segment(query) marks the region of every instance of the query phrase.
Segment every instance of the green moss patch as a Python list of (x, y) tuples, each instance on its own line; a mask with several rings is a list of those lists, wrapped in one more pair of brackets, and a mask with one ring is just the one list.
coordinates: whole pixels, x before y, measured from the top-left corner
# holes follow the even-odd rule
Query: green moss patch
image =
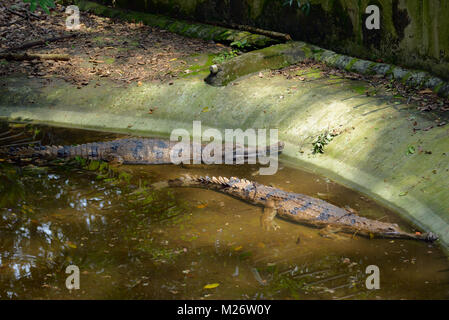
[(141, 22), (147, 25), (168, 30), (171, 32), (190, 37), (200, 38), (206, 40), (213, 40), (219, 42), (230, 43), (245, 40), (247, 44), (248, 48), (255, 49), (266, 47), (280, 42), (281, 41), (259, 34), (253, 34), (249, 32), (236, 30), (197, 23), (193, 24), (186, 21), (178, 20), (158, 15), (151, 14), (132, 11), (126, 12), (122, 10), (113, 8), (109, 8), (100, 4), (89, 1), (75, 1), (81, 10), (93, 12), (98, 15), (106, 16), (112, 18), (117, 17), (132, 22)]

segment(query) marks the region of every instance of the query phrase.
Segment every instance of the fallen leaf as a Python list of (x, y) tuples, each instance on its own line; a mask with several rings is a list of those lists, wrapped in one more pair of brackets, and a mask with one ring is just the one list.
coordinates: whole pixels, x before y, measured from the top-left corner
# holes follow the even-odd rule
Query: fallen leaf
[(196, 206), (196, 207), (201, 209), (207, 207), (207, 205), (205, 202), (204, 204), (200, 204)]
[(211, 283), (213, 284), (208, 284), (203, 287), (205, 289), (212, 289), (217, 287), (221, 284), (217, 283)]
[(66, 244), (68, 247), (75, 249), (78, 247), (73, 243), (69, 241), (67, 241)]
[(234, 251), (239, 251), (243, 249), (243, 246), (239, 246), (235, 248), (234, 247)]
[(260, 242), (256, 245), (260, 248), (264, 248), (267, 246), (262, 242)]

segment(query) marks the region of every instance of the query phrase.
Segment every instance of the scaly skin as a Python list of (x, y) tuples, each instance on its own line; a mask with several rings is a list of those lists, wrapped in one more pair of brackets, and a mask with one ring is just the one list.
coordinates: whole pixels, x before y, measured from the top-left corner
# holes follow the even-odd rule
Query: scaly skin
[(287, 220), (310, 226), (321, 228), (330, 227), (335, 229), (339, 232), (349, 233), (369, 237), (423, 240), (433, 242), (439, 238), (432, 233), (414, 234), (403, 231), (395, 224), (377, 221), (362, 217), (319, 199), (304, 195), (283, 191), (279, 189), (243, 179), (217, 177), (198, 177), (187, 176), (154, 186), (159, 187), (165, 186), (176, 187), (195, 187), (204, 188), (227, 194), (250, 203), (261, 206), (267, 209), (262, 220), (263, 224), (268, 227), (273, 224), (273, 218), (277, 215)]
[[(191, 144), (181, 144), (178, 142), (173, 142), (160, 139), (140, 138), (131, 138), (129, 139), (121, 139), (108, 142), (99, 142), (84, 144), (76, 146), (43, 146), (16, 148), (8, 148), (0, 149), (0, 154), (5, 154), (13, 158), (20, 159), (37, 157), (46, 159), (69, 158), (79, 157), (92, 160), (100, 160), (126, 164), (172, 164), (170, 153), (174, 150), (174, 146), (177, 146), (176, 152), (180, 153), (183, 149), (190, 148), (191, 160), (195, 157), (201, 159), (201, 150), (207, 145)], [(244, 152), (241, 156), (237, 156), (236, 148), (232, 147), (233, 151), (232, 157), (235, 161), (238, 158), (248, 159), (248, 156), (257, 155), (257, 149), (252, 147), (243, 147)], [(283, 148), (283, 143), (281, 142), (271, 148), (276, 152), (281, 152)], [(218, 147), (222, 149), (223, 163), (225, 158), (225, 150), (226, 144), (220, 144)], [(269, 152), (270, 147), (267, 147), (267, 152)]]

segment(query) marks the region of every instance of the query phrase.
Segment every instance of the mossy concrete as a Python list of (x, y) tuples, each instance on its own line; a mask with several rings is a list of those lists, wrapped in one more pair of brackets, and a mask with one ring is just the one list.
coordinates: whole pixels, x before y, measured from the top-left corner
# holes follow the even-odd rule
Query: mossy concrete
[(304, 43), (291, 42), (289, 43), (277, 45), (262, 49), (253, 51), (232, 59), (218, 66), (218, 73), (213, 72), (206, 78), (206, 82), (212, 85), (219, 86), (225, 85), (243, 76), (266, 69), (279, 69), (304, 60), (306, 59), (307, 55)]
[[(291, 34), (294, 39), (316, 44), (349, 55), (370, 60), (381, 59), (389, 63), (402, 65), (409, 68), (422, 69), (449, 80), (449, 9), (449, 1), (423, 0), (309, 0), (311, 7), (309, 15), (304, 14), (293, 0), (293, 6), (283, 5), (284, 0), (244, 0), (234, 1), (200, 0), (105, 0), (101, 2), (132, 9), (178, 17), (196, 21), (227, 21), (239, 24), (245, 24)], [(365, 21), (368, 16), (365, 12), (366, 8), (374, 3), (381, 10), (381, 30), (368, 30), (365, 25)]]
[[(23, 77), (9, 77), (0, 80), (0, 116), (12, 120), (32, 120), (44, 123), (138, 134), (167, 136), (174, 128), (192, 129), (192, 120), (201, 120), (204, 128), (212, 127), (222, 130), (226, 128), (279, 128), (279, 137), (287, 143), (282, 158), (285, 162), (320, 173), (376, 199), (414, 222), (425, 230), (431, 230), (439, 235), (443, 244), (449, 247), (449, 130), (447, 126), (437, 127), (431, 114), (418, 113), (414, 105), (390, 104), (390, 97), (368, 97), (357, 93), (353, 88), (364, 87), (367, 83), (338, 78), (316, 78), (311, 82), (288, 79), (282, 76), (262, 77), (255, 75), (239, 79), (237, 84), (223, 87), (216, 87), (206, 84), (200, 76), (176, 80), (172, 85), (165, 83), (146, 83), (125, 88), (104, 80), (99, 87), (91, 85), (76, 89), (73, 85), (54, 79), (50, 82)], [(325, 153), (321, 155), (312, 155), (312, 142), (320, 134), (329, 128), (342, 132), (325, 149)], [(413, 131), (414, 127), (425, 128), (435, 126), (431, 131)], [(411, 145), (417, 152), (409, 153)]]
[(127, 11), (108, 7), (101, 4), (89, 1), (72, 1), (79, 6), (80, 10), (87, 11), (103, 16), (114, 18), (119, 18), (123, 20), (137, 23), (140, 22), (150, 26), (162, 28), (181, 35), (189, 37), (215, 41), (230, 44), (235, 42), (243, 44), (243, 49), (254, 49), (266, 47), (281, 42), (277, 40), (263, 35), (253, 34), (249, 32), (236, 30), (207, 24), (195, 23), (175, 19), (159, 15), (133, 11)]
[(223, 63), (218, 66), (218, 72), (213, 72), (206, 78), (206, 82), (212, 85), (219, 86), (225, 85), (234, 80), (240, 77), (266, 69), (279, 69), (286, 66), (304, 61), (306, 59), (313, 59), (333, 67), (365, 75), (374, 75), (376, 74), (390, 78), (414, 88), (429, 88), (443, 97), (449, 97), (449, 83), (424, 71), (406, 69), (393, 65), (365, 60), (359, 59), (344, 55), (340, 55), (332, 51), (302, 42), (292, 42), (280, 44), (257, 50), (247, 53)]

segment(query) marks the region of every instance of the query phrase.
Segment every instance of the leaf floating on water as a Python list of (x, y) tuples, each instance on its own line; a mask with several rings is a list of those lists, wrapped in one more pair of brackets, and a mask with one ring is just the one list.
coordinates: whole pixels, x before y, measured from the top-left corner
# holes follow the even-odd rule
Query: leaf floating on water
[(203, 287), (205, 289), (213, 289), (219, 286), (221, 284), (217, 283), (211, 283), (213, 284), (208, 284)]
[(209, 112), (209, 108), (208, 107), (204, 107), (202, 110), (202, 112)]
[(239, 251), (243, 249), (243, 246), (239, 246), (235, 248), (234, 247), (234, 251)]
[(262, 242), (260, 242), (256, 245), (260, 248), (264, 248), (267, 246)]
[(73, 243), (69, 241), (67, 241), (66, 244), (68, 247), (75, 249), (78, 247)]
[(201, 209), (207, 207), (207, 203), (202, 203), (204, 204), (200, 204), (196, 206), (196, 207)]
[(401, 196), (405, 196), (409, 193), (408, 192), (409, 191), (404, 192), (398, 195), (400, 196), (403, 197)]

